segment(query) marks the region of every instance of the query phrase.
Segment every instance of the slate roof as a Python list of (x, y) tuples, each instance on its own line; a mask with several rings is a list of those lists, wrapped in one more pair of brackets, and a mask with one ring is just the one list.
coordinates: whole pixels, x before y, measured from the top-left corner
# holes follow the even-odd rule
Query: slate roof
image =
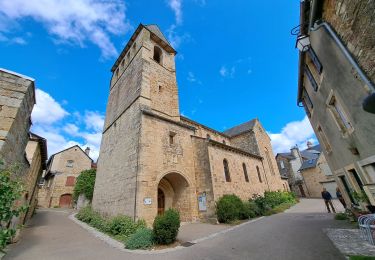
[(231, 137), (235, 136), (247, 131), (252, 130), (255, 125), (257, 119), (253, 119), (249, 121), (239, 125), (231, 128), (223, 132), (225, 134)]
[(158, 26), (154, 24), (149, 24), (151, 25), (145, 25), (145, 27), (157, 36), (166, 43), (172, 48), (173, 48), (169, 42), (165, 37)]
[(301, 171), (311, 168), (315, 168), (317, 165), (317, 161), (318, 163), (319, 155), (317, 158), (313, 159), (305, 160), (302, 164), (299, 170), (300, 171)]

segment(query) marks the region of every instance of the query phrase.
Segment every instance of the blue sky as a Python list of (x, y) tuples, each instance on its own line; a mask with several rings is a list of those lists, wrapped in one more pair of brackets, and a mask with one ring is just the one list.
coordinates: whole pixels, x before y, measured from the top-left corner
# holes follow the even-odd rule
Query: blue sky
[(178, 52), (176, 62), (181, 114), (220, 131), (257, 117), (271, 136), (275, 152), (287, 150), (294, 144), (304, 145), (308, 139), (314, 139), (313, 132), (302, 109), (296, 106), (298, 52), (294, 48), (295, 38), (290, 35), (290, 29), (299, 23), (299, 1), (261, 1), (165, 0), (121, 0), (104, 1), (96, 0), (11, 0), (0, 0), (0, 67), (32, 77), (36, 80), (37, 92), (37, 104), (33, 112), (33, 131), (48, 138), (50, 154), (74, 144), (91, 147), (94, 159), (98, 156), (102, 127), (108, 95), (111, 66), (138, 24), (157, 24)]

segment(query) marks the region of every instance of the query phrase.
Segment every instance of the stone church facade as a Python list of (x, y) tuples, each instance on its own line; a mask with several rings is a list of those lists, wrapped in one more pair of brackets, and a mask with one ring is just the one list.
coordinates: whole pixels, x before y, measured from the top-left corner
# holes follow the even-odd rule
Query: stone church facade
[(257, 118), (222, 133), (180, 115), (179, 110), (175, 65), (174, 59), (176, 53), (155, 24), (146, 26), (140, 24), (112, 68), (113, 75), (110, 85), (110, 92), (100, 153), (97, 168), (97, 174), (92, 205), (94, 209), (105, 215), (125, 214), (135, 219), (144, 218), (151, 225), (156, 215), (171, 207), (179, 210), (182, 221), (194, 221), (200, 219), (215, 218), (215, 201), (225, 194), (235, 194), (245, 200), (249, 199), (254, 194), (262, 194), (268, 190), (284, 190), (285, 186), (281, 178), (273, 155), (270, 139)]

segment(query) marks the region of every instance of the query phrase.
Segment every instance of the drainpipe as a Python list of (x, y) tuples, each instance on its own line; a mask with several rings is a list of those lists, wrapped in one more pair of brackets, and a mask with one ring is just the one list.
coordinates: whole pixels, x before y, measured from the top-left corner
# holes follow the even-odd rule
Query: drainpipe
[(339, 47), (343, 53), (344, 55), (355, 69), (361, 78), (369, 89), (370, 93), (370, 95), (364, 100), (363, 105), (364, 110), (371, 113), (375, 113), (374, 102), (375, 104), (375, 87), (373, 83), (369, 80), (363, 71), (359, 66), (345, 46), (341, 41), (330, 25), (326, 22), (323, 22), (311, 29), (311, 31), (315, 31), (323, 27), (325, 28)]

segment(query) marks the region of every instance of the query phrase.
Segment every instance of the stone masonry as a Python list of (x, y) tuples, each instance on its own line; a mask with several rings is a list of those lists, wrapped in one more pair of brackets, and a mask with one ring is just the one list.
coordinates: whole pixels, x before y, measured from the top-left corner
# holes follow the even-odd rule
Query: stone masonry
[(257, 118), (225, 132), (220, 132), (179, 115), (178, 92), (174, 59), (176, 52), (170, 45), (156, 25), (140, 25), (136, 30), (112, 68), (112, 78), (101, 147), (97, 170), (97, 174), (92, 205), (94, 209), (105, 215), (126, 214), (136, 219), (143, 218), (150, 225), (157, 214), (162, 214), (167, 208), (176, 208), (180, 213), (182, 221), (194, 221), (200, 219), (215, 218), (215, 201), (225, 194), (235, 194), (244, 199), (249, 199), (254, 194), (262, 194), (268, 190), (285, 190), (274, 158), (269, 137)]

